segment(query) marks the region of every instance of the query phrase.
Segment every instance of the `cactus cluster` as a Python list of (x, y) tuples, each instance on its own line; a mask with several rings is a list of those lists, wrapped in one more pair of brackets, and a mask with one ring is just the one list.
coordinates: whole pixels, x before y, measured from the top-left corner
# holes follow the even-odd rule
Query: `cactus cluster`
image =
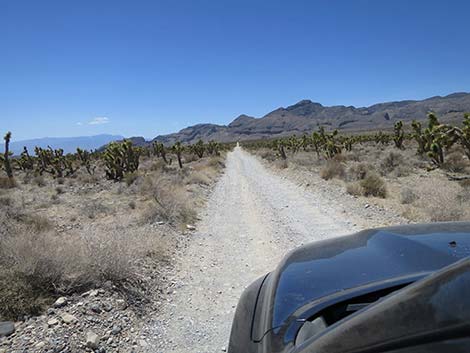
[(37, 167), (36, 171), (41, 175), (45, 172), (49, 173), (58, 178), (66, 176), (70, 176), (74, 174), (78, 168), (74, 165), (75, 157), (71, 154), (64, 155), (63, 149), (54, 149), (49, 146), (46, 150), (40, 147), (35, 147), (35, 153), (37, 157), (38, 161)]
[(80, 149), (81, 148), (77, 148), (77, 158), (80, 162), (83, 167), (87, 170), (88, 174), (93, 175), (96, 167), (96, 166), (91, 164), (91, 154), (89, 151)]
[(125, 175), (137, 171), (139, 164), (139, 160), (141, 152), (139, 148), (133, 146), (132, 142), (129, 140), (125, 140), (122, 142), (112, 142), (108, 144), (103, 154), (103, 158), (105, 163), (105, 171), (107, 179), (118, 181), (122, 180)]

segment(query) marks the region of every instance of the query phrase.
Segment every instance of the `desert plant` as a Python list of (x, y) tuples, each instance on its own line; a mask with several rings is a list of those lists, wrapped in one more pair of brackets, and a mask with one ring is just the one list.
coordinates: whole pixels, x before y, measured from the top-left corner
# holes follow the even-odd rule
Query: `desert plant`
[(152, 145), (154, 154), (158, 157), (161, 157), (166, 164), (171, 164), (171, 160), (169, 161), (166, 156), (166, 148), (163, 143), (156, 141), (154, 141)]
[(204, 143), (201, 138), (196, 143), (190, 146), (190, 150), (199, 158), (203, 158), (205, 150), (206, 150)]
[(141, 152), (141, 150), (133, 146), (131, 140), (125, 140), (122, 142), (112, 142), (107, 146), (103, 156), (106, 168), (105, 172), (108, 179), (118, 181), (122, 180), (125, 174), (137, 171), (139, 164), (139, 159)]
[(403, 122), (401, 121), (396, 121), (394, 125), (394, 133), (393, 140), (397, 149), (403, 149), (404, 132), (403, 129)]
[(212, 140), (210, 141), (209, 141), (206, 147), (207, 148), (207, 152), (211, 155), (216, 155), (216, 156), (220, 155), (220, 151), (219, 153), (220, 148), (220, 144), (217, 142), (213, 140)]
[(4, 152), (1, 159), (6, 173), (9, 179), (13, 179), (13, 173), (10, 161), (10, 157), (11, 153), (9, 149), (9, 147), (11, 136), (11, 132), (7, 132), (5, 136), (4, 137), (5, 145)]
[(325, 165), (320, 171), (320, 177), (326, 180), (328, 180), (334, 178), (334, 177), (343, 178), (345, 174), (345, 169), (343, 163), (340, 162), (334, 159), (332, 159), (327, 161)]
[(88, 151), (77, 148), (77, 155), (78, 159), (81, 163), (81, 165), (85, 167), (88, 173), (88, 174), (93, 175), (95, 170), (96, 166), (91, 167), (91, 155)]
[(24, 171), (32, 170), (34, 167), (34, 159), (30, 156), (26, 146), (25, 145), (19, 159), (17, 157), (16, 162), (19, 168)]
[(182, 142), (177, 141), (172, 147), (172, 151), (176, 154), (178, 162), (179, 168), (181, 169), (183, 168), (182, 159), (182, 153), (184, 152), (185, 148), (181, 143)]
[(363, 189), (364, 196), (374, 196), (384, 198), (387, 196), (387, 191), (385, 181), (378, 175), (372, 172), (368, 173), (364, 179), (360, 181), (360, 185)]

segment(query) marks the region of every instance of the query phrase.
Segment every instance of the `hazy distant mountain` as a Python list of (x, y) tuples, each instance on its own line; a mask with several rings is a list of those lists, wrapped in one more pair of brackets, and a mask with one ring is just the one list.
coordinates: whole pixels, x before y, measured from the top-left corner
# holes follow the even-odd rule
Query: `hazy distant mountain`
[[(34, 154), (34, 150), (35, 146), (46, 148), (50, 146), (53, 148), (62, 148), (66, 154), (67, 153), (75, 152), (77, 147), (88, 150), (94, 150), (112, 141), (121, 140), (125, 137), (118, 135), (110, 135), (102, 134), (102, 135), (74, 137), (56, 137), (48, 138), (50, 137), (29, 140), (17, 141), (11, 140), (10, 147), (14, 154), (19, 154), (23, 151), (23, 147), (26, 146), (30, 154)], [(1, 144), (0, 149), (3, 153), (4, 148), (3, 144)]]
[(391, 128), (396, 120), (410, 121), (414, 119), (421, 120), (425, 119), (428, 112), (432, 111), (436, 112), (442, 121), (461, 120), (464, 112), (470, 112), (470, 93), (455, 93), (444, 97), (438, 96), (419, 101), (411, 100), (376, 104), (369, 107), (339, 106), (327, 107), (309, 100), (303, 100), (286, 108), (281, 107), (260, 118), (256, 118), (245, 115), (241, 115), (228, 125), (200, 124), (186, 128), (176, 133), (156, 137), (155, 140), (170, 144), (179, 141), (186, 143), (191, 143), (196, 141), (200, 138), (206, 141), (213, 139), (223, 142), (252, 139), (279, 137), (295, 134), (299, 135), (313, 131), (320, 125), (333, 129), (356, 131)]

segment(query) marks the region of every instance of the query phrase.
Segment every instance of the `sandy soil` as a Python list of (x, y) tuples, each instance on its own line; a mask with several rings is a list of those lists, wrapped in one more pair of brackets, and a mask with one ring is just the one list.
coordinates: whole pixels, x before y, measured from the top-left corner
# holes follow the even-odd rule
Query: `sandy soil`
[[(300, 185), (264, 167), (257, 158), (238, 147), (227, 156), (226, 171), (219, 181), (197, 226), (197, 231), (188, 236), (186, 242), (173, 271), (171, 280), (174, 285), (168, 293), (167, 301), (156, 319), (148, 323), (149, 336), (155, 337), (154, 350), (158, 352), (223, 352), (227, 347), (232, 320), (236, 305), (242, 291), (255, 279), (272, 270), (287, 252), (303, 243), (339, 236), (357, 231), (367, 223), (362, 216), (348, 210), (348, 204), (319, 188), (313, 188), (308, 185)], [(367, 209), (368, 213), (373, 214), (375, 210)]]

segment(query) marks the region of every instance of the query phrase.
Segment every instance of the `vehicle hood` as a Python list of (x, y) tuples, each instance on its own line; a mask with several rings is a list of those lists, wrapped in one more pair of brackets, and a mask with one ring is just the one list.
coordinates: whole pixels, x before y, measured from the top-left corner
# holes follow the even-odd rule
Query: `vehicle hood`
[(440, 269), (470, 255), (470, 223), (459, 222), (457, 223), (437, 223), (429, 225), (411, 225), (376, 229), (364, 231), (351, 235), (314, 243), (299, 248), (290, 253), (270, 275), (261, 294), (265, 296), (263, 306), (271, 309), (263, 314), (265, 327), (254, 333), (261, 336), (269, 330), (276, 331), (290, 322), (294, 313), (307, 304), (320, 298), (353, 288), (364, 286), (371, 283), (385, 281), (390, 279), (419, 274), (425, 275)]

